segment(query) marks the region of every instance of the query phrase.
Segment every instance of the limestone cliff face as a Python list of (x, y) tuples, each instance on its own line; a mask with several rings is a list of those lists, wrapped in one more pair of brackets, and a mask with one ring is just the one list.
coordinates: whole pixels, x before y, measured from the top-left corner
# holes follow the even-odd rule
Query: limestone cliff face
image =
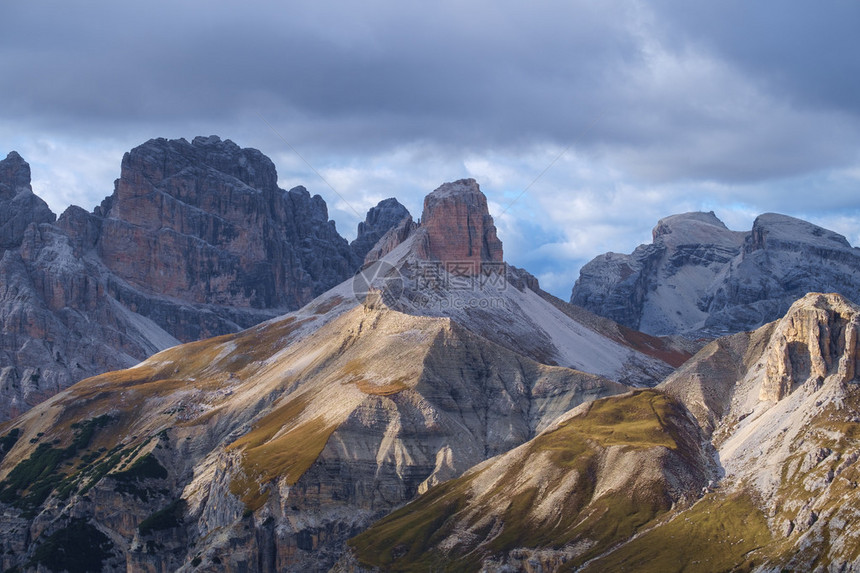
[(102, 230), (96, 246), (99, 256), (116, 276), (133, 285), (158, 294), (198, 303), (257, 308), (295, 308), (347, 277), (358, 264), (345, 240), (339, 236), (320, 196), (313, 197), (301, 186), (286, 193), (278, 188), (274, 164), (257, 150), (240, 148), (235, 143), (214, 137), (197, 137), (190, 143), (184, 140), (151, 140), (123, 157), (121, 176), (103, 214)]
[(0, 421), (13, 416), (77, 381), (107, 371), (128, 367), (170, 345), (237, 331), (300, 306), (351, 275), (361, 263), (329, 219), (324, 201), (301, 187), (286, 191), (278, 188), (275, 167), (262, 153), (213, 136), (191, 141), (154, 139), (126, 153), (114, 193), (91, 212), (72, 205), (57, 219), (44, 202), (31, 192), (29, 165), (14, 151), (0, 165), (0, 321), (3, 327), (0, 350)]
[(722, 327), (734, 330), (750, 329), (783, 316), (794, 302), (810, 292), (835, 292), (856, 303), (860, 303), (860, 284), (856, 279), (860, 266), (860, 249), (853, 248), (843, 236), (799, 219), (777, 214), (763, 214), (755, 220), (752, 230), (746, 237), (742, 251), (724, 270), (702, 299), (703, 305), (707, 305), (709, 315), (705, 324), (706, 328)]
[(809, 292), (839, 292), (851, 300), (860, 301), (860, 291), (854, 278), (860, 269), (860, 250), (851, 247), (842, 236), (804, 221), (778, 214), (763, 214), (756, 219), (752, 230), (744, 233), (731, 231), (711, 213), (689, 213), (665, 218), (654, 228), (652, 244), (639, 246), (631, 255), (609, 253), (596, 258), (584, 266), (572, 292), (571, 302), (630, 327), (652, 334), (680, 334), (712, 337), (754, 329), (783, 315), (794, 301)]
[(766, 374), (760, 392), (760, 399), (776, 402), (788, 395), (798, 385), (807, 384), (815, 386), (823, 384), (826, 378), (833, 376), (840, 385), (854, 380), (860, 355), (857, 346), (858, 328), (860, 324), (860, 313), (855, 305), (836, 295), (812, 294), (804, 298), (801, 303), (793, 305), (788, 314), (780, 321), (767, 350)]
[(421, 226), (424, 235), (423, 254), (427, 258), (445, 263), (466, 263), (477, 270), (481, 262), (490, 262), (501, 263), (503, 259), (502, 244), (496, 234), (496, 229), (488, 210), (487, 200), (474, 179), (465, 179), (442, 185), (425, 198)]
[(572, 293), (571, 302), (629, 327), (654, 334), (674, 334), (687, 329), (687, 325), (702, 321), (706, 315), (699, 306), (700, 292), (710, 284), (725, 264), (740, 252), (743, 236), (727, 229), (713, 213), (689, 213), (661, 219), (652, 231), (653, 240), (650, 245), (641, 245), (631, 255), (608, 253), (596, 258), (583, 267)]

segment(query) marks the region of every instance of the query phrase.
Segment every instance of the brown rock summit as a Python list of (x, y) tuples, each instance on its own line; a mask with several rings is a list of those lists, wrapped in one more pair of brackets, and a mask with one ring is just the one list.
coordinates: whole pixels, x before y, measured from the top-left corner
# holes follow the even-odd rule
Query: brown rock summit
[(425, 234), (420, 254), (426, 258), (447, 263), (468, 263), (476, 266), (483, 262), (492, 262), (501, 263), (503, 259), (502, 242), (498, 239), (493, 219), (489, 213), (487, 201), (475, 179), (464, 179), (442, 185), (425, 198), (421, 226)]

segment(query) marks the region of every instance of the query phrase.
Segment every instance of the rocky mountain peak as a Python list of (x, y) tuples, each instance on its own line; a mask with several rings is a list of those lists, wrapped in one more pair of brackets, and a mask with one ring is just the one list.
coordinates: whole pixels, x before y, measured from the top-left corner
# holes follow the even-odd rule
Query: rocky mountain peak
[(365, 221), (358, 223), (357, 238), (349, 245), (359, 260), (365, 260), (369, 252), (375, 247), (382, 237), (406, 219), (412, 219), (409, 212), (396, 198), (389, 198), (381, 201), (374, 207), (368, 210)]
[(16, 195), (19, 191), (24, 190), (31, 191), (30, 185), (31, 177), (29, 164), (15, 151), (11, 151), (7, 155), (6, 159), (0, 161), (0, 199), (10, 199)]
[(712, 212), (692, 212), (674, 215), (660, 219), (652, 231), (653, 243), (674, 247), (683, 244), (698, 244), (711, 243), (715, 240), (729, 240), (736, 243), (740, 243), (739, 234), (729, 230), (721, 220)]
[(287, 192), (278, 188), (275, 165), (257, 149), (242, 148), (231, 141), (212, 136), (173, 140), (153, 139), (127, 153), (123, 159), (121, 175), (108, 205), (97, 251), (111, 271), (130, 284), (160, 294), (197, 303), (257, 308), (295, 308), (349, 276), (359, 264), (330, 220), (324, 200), (299, 186)]
[[(144, 222), (136, 215), (139, 211), (136, 199), (150, 195), (153, 186), (182, 202), (192, 202), (194, 206), (206, 209), (207, 202), (224, 201), (225, 197), (217, 197), (210, 193), (201, 193), (210, 181), (229, 178), (235, 187), (253, 189), (259, 191), (277, 189), (277, 172), (271, 160), (256, 149), (240, 147), (230, 140), (222, 140), (216, 136), (196, 137), (191, 144), (183, 138), (172, 140), (162, 138), (152, 139), (125, 154), (122, 161), (120, 178), (117, 182), (110, 213), (112, 218), (121, 218), (138, 224)], [(162, 185), (173, 180), (187, 183), (183, 185)]]
[(4, 160), (0, 161), (0, 249), (9, 249), (20, 245), (25, 231), (31, 223), (51, 223), (57, 218), (45, 202), (32, 192), (30, 166), (17, 152), (11, 151)]
[(745, 244), (745, 251), (750, 252), (767, 248), (787, 248), (791, 250), (798, 250), (804, 247), (821, 248), (829, 250), (836, 249), (851, 249), (851, 245), (844, 236), (806, 221), (789, 216), (775, 213), (765, 213), (755, 219), (751, 233)]
[(793, 302), (810, 292), (837, 292), (856, 302), (860, 301), (856, 277), (860, 269), (860, 250), (853, 248), (842, 235), (794, 217), (772, 213), (760, 215), (749, 232), (730, 231), (713, 213), (687, 213), (661, 219), (653, 231), (653, 243), (639, 246), (630, 254), (616, 254), (599, 256), (584, 266), (572, 291), (571, 302), (625, 325), (650, 334), (683, 334), (690, 337), (712, 337), (755, 329), (784, 315)]
[(779, 401), (797, 387), (803, 385), (818, 386), (831, 377), (838, 383), (847, 383), (855, 378), (860, 355), (857, 348), (858, 330), (860, 326), (860, 308), (838, 294), (810, 293), (793, 304), (784, 318), (779, 322), (766, 352), (767, 358), (766, 373), (760, 391), (760, 400)]
[(421, 226), (425, 233), (425, 242), (422, 254), (428, 258), (441, 261), (474, 263), (503, 261), (502, 243), (498, 238), (492, 217), (489, 213), (487, 201), (478, 184), (474, 179), (464, 179), (444, 184), (425, 197)]

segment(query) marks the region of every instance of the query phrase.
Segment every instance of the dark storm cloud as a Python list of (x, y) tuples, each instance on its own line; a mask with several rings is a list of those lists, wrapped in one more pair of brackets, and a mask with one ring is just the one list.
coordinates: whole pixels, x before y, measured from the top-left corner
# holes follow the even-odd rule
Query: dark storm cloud
[(788, 3), (777, 0), (751, 2), (732, 0), (716, 3), (699, 3), (657, 0), (660, 17), (666, 29), (666, 38), (676, 49), (686, 44), (698, 44), (720, 55), (768, 85), (774, 95), (787, 97), (798, 105), (815, 105), (825, 109), (836, 109), (855, 116), (860, 114), (860, 66), (858, 32), (860, 21), (860, 3), (837, 0), (811, 3), (802, 2)]
[(6, 20), (15, 24), (0, 40), (3, 76), (15, 79), (16, 91), (8, 96), (7, 112), (110, 122), (217, 116), (229, 118), (248, 108), (267, 107), (288, 117), (290, 113), (331, 122), (356, 120), (379, 127), (380, 137), (442, 137), (451, 130), (458, 139), (503, 139), (550, 132), (559, 124), (570, 126), (579, 99), (601, 83), (600, 74), (620, 60), (635, 56), (635, 47), (612, 16), (612, 7), (560, 10), (512, 3), (488, 3), (421, 5), (368, 3), (322, 8), (314, 4), (249, 4), (239, 10), (199, 3), (129, 5), (124, 3), (19, 3), (7, 9)]
[[(692, 176), (731, 181), (790, 175), (840, 164), (858, 138), (856, 38), (848, 33), (858, 9), (844, 2), (840, 12), (815, 6), (808, 14), (794, 5), (752, 6), (736, 1), (729, 10), (678, 2), (647, 5), (626, 2), (534, 3), (486, 1), (426, 3), (253, 3), (240, 6), (205, 3), (30, 2), (4, 4), (4, 34), (0, 39), (0, 75), (15, 88), (5, 91), (1, 113), (9, 118), (103, 134), (134, 123), (155, 127), (198, 122), (229, 126), (259, 122), (258, 112), (306, 144), (358, 155), (421, 140), (456, 153), (483, 148), (517, 149), (547, 142), (601, 150), (625, 164), (636, 175), (653, 181)], [(768, 149), (752, 162), (751, 152)]]

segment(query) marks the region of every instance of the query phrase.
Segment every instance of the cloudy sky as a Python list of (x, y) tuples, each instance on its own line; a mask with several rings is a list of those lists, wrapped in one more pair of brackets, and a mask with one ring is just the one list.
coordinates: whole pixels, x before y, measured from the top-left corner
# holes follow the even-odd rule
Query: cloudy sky
[(800, 216), (845, 234), (855, 246), (860, 238), (860, 3), (843, 0), (817, 2), (561, 1), (473, 1), (255, 2), (235, 3), (191, 2), (41, 1), (0, 3), (0, 82), (0, 153), (17, 150), (31, 163), (34, 189), (58, 214), (72, 203), (90, 209), (111, 193), (123, 153), (150, 138), (216, 134), (270, 155), (278, 168), (281, 188), (303, 185), (324, 197), (342, 235), (352, 238), (359, 218), (380, 199), (395, 195), (418, 217), (423, 196), (445, 181), (474, 176), (488, 196), (508, 261), (538, 274), (544, 288), (566, 299), (583, 263), (605, 251), (627, 252), (650, 239), (650, 231), (660, 217), (692, 210), (712, 210), (734, 230), (749, 229), (756, 214), (771, 211)]

